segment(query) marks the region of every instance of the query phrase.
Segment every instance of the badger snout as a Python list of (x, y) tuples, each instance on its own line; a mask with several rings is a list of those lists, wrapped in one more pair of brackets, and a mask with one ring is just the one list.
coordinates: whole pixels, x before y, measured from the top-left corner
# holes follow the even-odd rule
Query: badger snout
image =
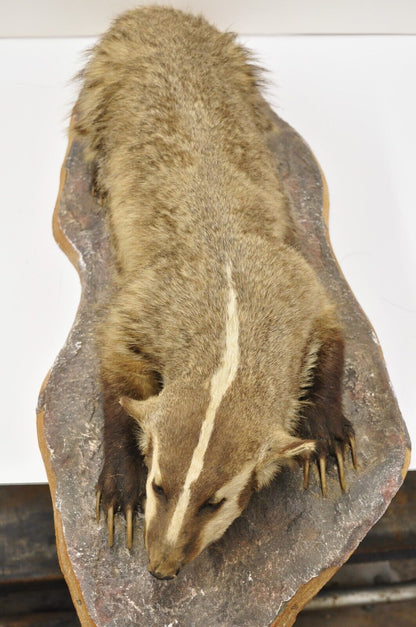
[(170, 565), (171, 564), (161, 563), (157, 564), (149, 563), (148, 569), (151, 575), (160, 580), (170, 580), (176, 577), (180, 570), (180, 564)]
[(163, 571), (157, 570), (159, 569), (154, 570), (149, 567), (149, 571), (151, 575), (160, 580), (171, 580), (175, 578), (179, 572), (180, 569), (177, 569), (175, 573), (171, 574), (163, 574)]

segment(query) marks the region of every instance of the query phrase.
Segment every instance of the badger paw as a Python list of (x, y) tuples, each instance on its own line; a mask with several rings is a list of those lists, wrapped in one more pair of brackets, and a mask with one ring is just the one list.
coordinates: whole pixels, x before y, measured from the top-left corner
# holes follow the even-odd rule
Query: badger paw
[(126, 547), (131, 550), (133, 542), (133, 518), (135, 513), (142, 505), (145, 488), (144, 480), (145, 474), (145, 468), (140, 456), (121, 456), (115, 460), (106, 460), (96, 487), (96, 516), (97, 524), (100, 520), (100, 509), (104, 510), (107, 520), (107, 529), (109, 546), (112, 547), (114, 543), (114, 517), (119, 512), (123, 512), (126, 520)]
[(335, 460), (338, 470), (339, 481), (342, 491), (346, 490), (346, 485), (344, 461), (347, 449), (351, 450), (353, 466), (357, 469), (357, 459), (354, 430), (352, 425), (343, 413), (342, 396), (344, 372), (344, 361), (345, 343), (341, 330), (331, 317), (324, 317), (317, 323), (315, 340), (319, 345), (312, 370), (308, 373), (309, 379), (301, 394), (301, 414), (298, 427), (300, 436), (306, 439), (313, 439), (315, 443), (315, 451), (311, 458), (304, 461), (304, 487), (308, 487), (310, 462), (312, 459), (317, 462), (323, 496), (327, 491), (327, 464), (331, 456)]
[(311, 461), (317, 463), (323, 497), (327, 492), (327, 462), (330, 457), (335, 458), (340, 486), (344, 492), (347, 488), (345, 474), (345, 456), (349, 449), (353, 466), (357, 470), (357, 461), (356, 446), (354, 430), (350, 422), (342, 415), (335, 420), (333, 416), (329, 418), (323, 411), (320, 415), (312, 410), (304, 419), (300, 428), (301, 436), (315, 440), (315, 451), (312, 455), (304, 457), (302, 461), (303, 467), (303, 488), (308, 489)]

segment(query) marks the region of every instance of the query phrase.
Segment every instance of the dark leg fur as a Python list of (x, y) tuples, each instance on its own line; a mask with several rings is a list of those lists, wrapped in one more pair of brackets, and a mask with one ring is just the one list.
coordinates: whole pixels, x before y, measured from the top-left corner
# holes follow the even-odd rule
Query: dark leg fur
[(100, 500), (108, 519), (108, 531), (110, 547), (113, 543), (113, 519), (114, 513), (120, 510), (125, 514), (127, 521), (127, 545), (131, 549), (132, 541), (132, 519), (134, 511), (141, 505), (145, 493), (146, 469), (137, 444), (137, 436), (138, 424), (126, 414), (116, 398), (105, 391), (104, 396), (104, 464), (97, 485), (97, 518), (99, 518)]
[(141, 497), (144, 493), (145, 478), (146, 470), (142, 461), (142, 457), (138, 448), (137, 439), (138, 426), (135, 420), (128, 416), (120, 405), (118, 399), (104, 398), (104, 405), (105, 420), (104, 429), (104, 465), (96, 489), (101, 491), (103, 507), (106, 509), (113, 504), (115, 510), (120, 509), (124, 511), (129, 507), (135, 508), (139, 505)]
[[(132, 520), (134, 511), (141, 505), (145, 492), (145, 484), (147, 472), (138, 444), (137, 436), (139, 428), (137, 422), (125, 413), (119, 402), (120, 396), (127, 396), (138, 399), (144, 399), (161, 392), (162, 382), (158, 372), (148, 357), (142, 354), (139, 347), (130, 339), (131, 330), (123, 328), (123, 324), (126, 317), (116, 295), (106, 315), (97, 329), (98, 338), (97, 342), (100, 354), (104, 418), (104, 464), (97, 485), (96, 516), (99, 520), (100, 501), (108, 519), (108, 531), (110, 546), (113, 542), (113, 516), (119, 510), (125, 514), (127, 521), (127, 544), (130, 549), (132, 542)], [(120, 337), (126, 337), (126, 345), (120, 345)]]
[[(344, 464), (343, 464), (345, 448), (351, 447), (354, 465), (356, 465), (354, 431), (350, 422), (344, 417), (342, 405), (342, 387), (344, 364), (344, 342), (341, 332), (337, 329), (331, 329), (324, 337), (319, 351), (312, 384), (307, 390), (303, 398), (302, 414), (299, 425), (299, 435), (304, 438), (316, 440), (316, 455), (321, 476), (322, 492), (326, 494), (326, 464), (328, 456), (336, 456), (341, 487), (345, 490)], [(305, 471), (305, 484), (307, 485), (309, 466), (309, 459)]]

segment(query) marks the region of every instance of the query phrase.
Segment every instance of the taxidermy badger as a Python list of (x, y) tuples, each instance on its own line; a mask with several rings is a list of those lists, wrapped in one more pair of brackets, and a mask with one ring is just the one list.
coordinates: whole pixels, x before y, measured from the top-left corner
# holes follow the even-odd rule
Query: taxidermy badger
[(219, 32), (201, 18), (163, 7), (146, 7), (123, 14), (97, 44), (82, 75), (83, 85), (75, 112), (74, 134), (85, 145), (85, 158), (93, 162), (96, 191), (107, 213), (115, 264), (113, 294), (97, 330), (104, 403), (104, 465), (97, 485), (97, 516), (102, 505), (107, 515), (109, 540), (112, 545), (114, 514), (121, 509), (127, 518), (127, 545), (131, 548), (133, 515), (145, 492), (145, 541), (151, 574), (167, 580), (222, 534), (248, 503), (252, 493), (269, 483), (282, 465), (295, 458), (303, 461), (306, 486), (311, 458), (319, 463), (323, 493), (326, 485), (325, 470), (329, 454), (337, 457), (341, 486), (345, 488), (343, 454), (347, 445), (355, 456), (353, 429), (342, 413), (343, 337), (335, 310), (309, 265), (297, 250), (290, 209), (264, 136), (269, 126), (258, 87), (259, 73), (232, 34)]

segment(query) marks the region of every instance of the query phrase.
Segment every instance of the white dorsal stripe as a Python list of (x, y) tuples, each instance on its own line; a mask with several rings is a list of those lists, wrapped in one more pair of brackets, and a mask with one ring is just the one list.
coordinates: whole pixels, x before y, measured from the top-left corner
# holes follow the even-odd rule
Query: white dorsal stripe
[(235, 378), (239, 362), (239, 325), (236, 295), (232, 281), (230, 264), (227, 268), (228, 292), (228, 300), (225, 331), (225, 346), (221, 364), (211, 378), (210, 393), (210, 399), (204, 420), (201, 429), (198, 443), (194, 451), (185, 481), (174, 512), (167, 531), (166, 541), (173, 544), (177, 541), (190, 500), (191, 487), (201, 474), (205, 456), (213, 430), (217, 410), (225, 394)]
[(150, 472), (148, 474), (146, 486), (146, 498), (145, 513), (146, 525), (145, 546), (147, 546), (147, 530), (151, 521), (156, 516), (157, 500), (152, 485), (154, 480), (158, 484), (160, 484), (161, 476), (159, 464), (159, 442), (156, 434), (152, 434), (152, 445), (153, 449), (152, 456), (152, 463)]

